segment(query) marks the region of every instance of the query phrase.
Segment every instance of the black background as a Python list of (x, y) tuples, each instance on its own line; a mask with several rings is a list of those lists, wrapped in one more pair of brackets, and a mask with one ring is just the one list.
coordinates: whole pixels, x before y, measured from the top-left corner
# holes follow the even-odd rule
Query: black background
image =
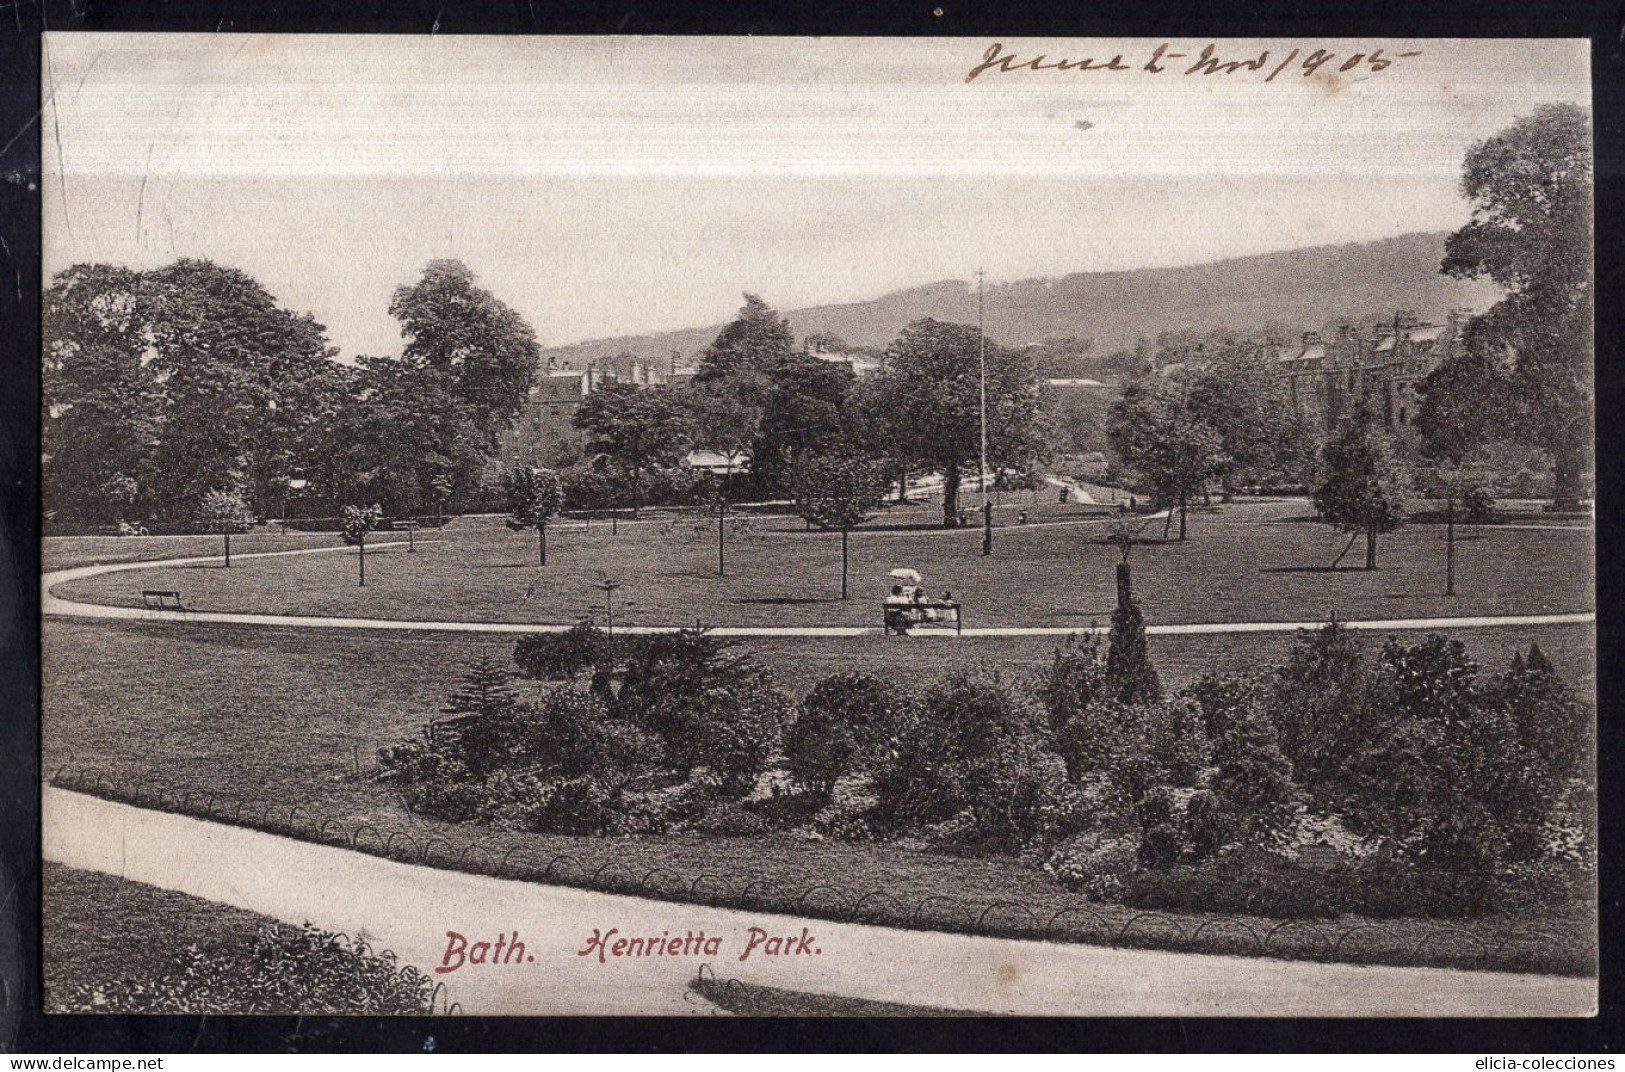
[[(147, 2), (0, 0), (0, 327), (0, 681), (0, 1052), (86, 1053), (370, 1051), (940, 1051), (1431, 1051), (1485, 1054), (1617, 1051), (1620, 1038), (1620, 859), (1621, 669), (1616, 649), (1620, 610), (1611, 601), (1620, 581), (1619, 524), (1622, 388), (1618, 367), (1625, 283), (1621, 276), (1622, 132), (1625, 128), (1625, 4), (1515, 0), (1281, 3), (1270, 0), (1112, 0), (1007, 3), (924, 0), (908, 3), (593, 3), (538, 0), (391, 3), (378, 0)], [(1601, 851), (1602, 1015), (1594, 1020), (1339, 1020), (1129, 1019), (802, 1020), (566, 1018), (341, 1019), (45, 1016), (39, 1012), (38, 457), (41, 103), (38, 34), (48, 30), (427, 34), (437, 25), (439, 34), (689, 34), (962, 36), (984, 42), (1018, 36), (1265, 37), (1558, 37), (1591, 39), (1597, 194), (1597, 503)]]

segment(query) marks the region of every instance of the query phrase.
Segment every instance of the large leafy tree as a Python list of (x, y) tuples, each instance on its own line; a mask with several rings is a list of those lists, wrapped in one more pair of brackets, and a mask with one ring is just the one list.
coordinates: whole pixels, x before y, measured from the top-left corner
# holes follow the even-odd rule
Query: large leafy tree
[(835, 449), (846, 438), (847, 424), (846, 401), (855, 378), (848, 365), (823, 361), (808, 354), (795, 353), (783, 359), (767, 372), (768, 386), (758, 436), (753, 449), (753, 471), (764, 488), (782, 488), (801, 458)]
[(1224, 470), (1229, 460), (1223, 449), (1223, 438), (1193, 405), (1183, 386), (1156, 377), (1131, 384), (1112, 409), (1108, 437), (1115, 453), (1146, 480), (1159, 504), (1178, 508), (1180, 540), (1187, 536), (1186, 509), (1190, 496), (1200, 494), (1208, 479)]
[(123, 267), (81, 263), (58, 274), (44, 296), (41, 312), (44, 342), (42, 366), (42, 491), (44, 510), (60, 520), (99, 523), (117, 521), (140, 499), (157, 428), (159, 399), (152, 370), (144, 359), (146, 345), (141, 306), (141, 274)]
[[(957, 519), (959, 482), (965, 469), (978, 465), (981, 422), (978, 328), (924, 318), (909, 325), (888, 348), (884, 368), (876, 375), (869, 401), (871, 415), (882, 423), (888, 455), (909, 466), (937, 470), (944, 476), (944, 527), (952, 527)], [(991, 469), (1026, 467), (1041, 454), (1044, 426), (1039, 408), (1036, 371), (1024, 355), (986, 341), (988, 456)]]
[(599, 385), (583, 401), (572, 419), (573, 426), (585, 433), (585, 450), (609, 456), (630, 476), (634, 516), (638, 513), (641, 503), (641, 476), (646, 466), (672, 463), (687, 433), (686, 418), (679, 400), (671, 389), (659, 386), (643, 387), (609, 380)]
[(516, 311), (477, 284), (477, 277), (463, 262), (453, 259), (431, 260), (418, 283), (396, 289), (388, 312), (398, 320), (407, 342), (401, 358), (409, 364), (438, 373), (491, 446), (522, 408), (539, 366), (540, 350), (534, 330)]
[(1488, 278), (1506, 290), (1505, 297), (1468, 327), (1464, 359), (1484, 363), (1470, 377), (1444, 366), (1428, 381), (1423, 428), (1460, 428), (1458, 423), (1429, 416), (1479, 404), (1487, 412), (1501, 411), (1510, 419), (1502, 426), (1523, 442), (1552, 451), (1559, 504), (1577, 503), (1591, 441), (1593, 261), (1591, 224), (1593, 189), (1589, 114), (1574, 104), (1550, 104), (1540, 108), (1469, 150), (1463, 165), (1462, 190), (1473, 206), (1473, 219), (1448, 239), (1441, 271), (1458, 278)]
[(745, 303), (735, 318), (719, 334), (702, 355), (695, 381), (706, 384), (725, 379), (753, 379), (760, 394), (755, 400), (760, 403), (765, 396), (765, 379), (771, 370), (794, 355), (794, 336), (789, 323), (757, 295), (746, 293)]
[(1376, 569), (1377, 536), (1397, 528), (1403, 518), (1405, 497), (1409, 489), (1407, 477), (1377, 419), (1363, 406), (1324, 447), (1322, 467), (1325, 478), (1314, 494), (1314, 501), (1323, 521), (1351, 535), (1350, 545), (1360, 533), (1367, 537), (1366, 569)]
[(153, 452), (150, 481), (160, 514), (183, 515), (210, 490), (242, 489), (257, 513), (269, 511), (281, 482), (305, 461), (298, 452), (321, 450), (320, 438), (312, 434), (333, 414), (342, 382), (322, 325), (280, 307), (270, 293), (247, 273), (205, 260), (184, 259), (144, 275), (140, 304), (151, 351), (151, 368), (164, 400), (158, 438)]
[(432, 503), (438, 509), (456, 490), (474, 486), (486, 461), (486, 440), (470, 411), (453, 392), (449, 380), (438, 372), (395, 359), (362, 356), (349, 376), (347, 402), (324, 432), (326, 449), (308, 466), (312, 495), (332, 507), (355, 501), (378, 502), (392, 515), (422, 512)]
[(841, 538), (842, 555), (841, 598), (846, 600), (848, 593), (848, 533), (869, 518), (882, 505), (887, 487), (887, 477), (881, 465), (867, 458), (838, 455), (820, 455), (803, 458), (796, 465), (793, 484), (798, 513), (811, 524), (825, 530), (839, 531)]
[(1313, 469), (1316, 444), (1308, 421), (1292, 402), (1285, 383), (1262, 348), (1245, 345), (1226, 348), (1218, 357), (1189, 377), (1187, 394), (1190, 411), (1219, 433), (1224, 460), (1219, 467), (1219, 475), (1227, 495), (1237, 483), (1302, 483)]

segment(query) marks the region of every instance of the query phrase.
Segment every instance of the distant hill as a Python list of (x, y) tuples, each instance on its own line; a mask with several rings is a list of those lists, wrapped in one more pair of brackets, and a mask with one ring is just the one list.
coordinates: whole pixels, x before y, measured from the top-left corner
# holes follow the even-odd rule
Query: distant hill
[[(988, 337), (1007, 345), (1022, 345), (1070, 335), (1092, 339), (1096, 355), (1134, 346), (1136, 339), (1168, 331), (1229, 327), (1248, 334), (1274, 322), (1295, 333), (1342, 320), (1373, 322), (1404, 309), (1435, 318), (1456, 307), (1481, 309), (1496, 298), (1492, 286), (1448, 279), (1437, 272), (1446, 236), (1443, 232), (1409, 234), (1375, 242), (1306, 248), (1182, 267), (1084, 273), (989, 286), (986, 295)], [(970, 281), (948, 280), (889, 293), (874, 300), (791, 310), (786, 313), (799, 338), (818, 332), (834, 334), (853, 346), (885, 347), (908, 322), (924, 317), (974, 323), (977, 297)], [(562, 367), (573, 368), (625, 351), (664, 362), (675, 349), (690, 364), (724, 326), (720, 323), (676, 331), (593, 340), (544, 351)]]

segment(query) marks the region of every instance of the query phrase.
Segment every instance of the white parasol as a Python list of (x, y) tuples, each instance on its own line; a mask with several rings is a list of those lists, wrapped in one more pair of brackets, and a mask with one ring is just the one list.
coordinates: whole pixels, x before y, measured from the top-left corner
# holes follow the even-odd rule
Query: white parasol
[(889, 576), (894, 579), (913, 584), (921, 584), (923, 579), (920, 573), (913, 569), (907, 568), (899, 568), (890, 571)]

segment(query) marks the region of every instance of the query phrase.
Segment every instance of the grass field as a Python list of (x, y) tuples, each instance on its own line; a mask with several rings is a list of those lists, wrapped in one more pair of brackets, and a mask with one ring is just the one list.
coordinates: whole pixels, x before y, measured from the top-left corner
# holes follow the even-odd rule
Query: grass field
[[(409, 816), (397, 795), (371, 778), (377, 748), (416, 736), (472, 659), (483, 652), (508, 662), (512, 639), (428, 632), (385, 633), (47, 619), (43, 628), (44, 770), (99, 770), (109, 785), (267, 801), (378, 833), (377, 852), (391, 830), (538, 860), (568, 852), (575, 872), (558, 877), (588, 886), (602, 869), (742, 876), (794, 892), (832, 883), (848, 890), (880, 890), (915, 904), (1016, 902), (1038, 917), (1075, 910), (1084, 903), (1030, 864), (1010, 858), (956, 858), (907, 844), (825, 843), (791, 835), (590, 839), (488, 831)], [(410, 554), (393, 547), (368, 554), (368, 588), (356, 588), (354, 551), (115, 574), (63, 586), (60, 595), (137, 606), (141, 588), (176, 587), (196, 609), (501, 621), (566, 622), (601, 614), (600, 575), (627, 581), (617, 600), (617, 622), (675, 624), (701, 620), (730, 625), (876, 624), (886, 570), (908, 564), (966, 601), (968, 625), (1080, 625), (1109, 618), (1116, 548), (1099, 542), (1106, 525), (1076, 506), (1031, 506), (1033, 525), (1001, 527), (992, 559), (979, 555), (977, 532), (933, 530), (928, 507), (892, 513), (852, 539), (854, 600), (837, 600), (839, 537), (806, 533), (793, 517), (755, 517), (734, 526), (728, 578), (715, 577), (714, 521), (668, 518), (621, 526), (562, 524), (551, 534), (546, 571), (536, 568), (534, 534), (511, 533), (495, 518), (463, 518)], [(1150, 623), (1569, 612), (1592, 609), (1591, 534), (1526, 528), (1464, 529), (1458, 548), (1458, 598), (1444, 598), (1442, 529), (1415, 525), (1383, 539), (1379, 571), (1325, 571), (1346, 539), (1303, 519), (1303, 503), (1248, 503), (1193, 515), (1189, 543), (1150, 543), (1134, 551), (1135, 584)], [(917, 682), (978, 663), (1019, 678), (1041, 671), (1056, 648), (1052, 638), (885, 638), (757, 638), (742, 643), (798, 695), (829, 673), (862, 668)], [(1150, 651), (1166, 686), (1177, 688), (1208, 672), (1254, 669), (1280, 661), (1293, 641), (1286, 633), (1150, 637)], [(1490, 670), (1537, 640), (1569, 682), (1594, 688), (1592, 627), (1486, 628), (1453, 633)], [(50, 540), (46, 567), (219, 553), (218, 538)], [(1533, 920), (1554, 944), (1510, 965), (1584, 971), (1592, 937), (1589, 915)], [(1387, 951), (1339, 950), (1342, 958), (1453, 963), (1430, 944), (1430, 922), (1386, 921)], [(1141, 935), (1167, 947), (1233, 951), (1233, 936), (1194, 917), (1169, 917), (1183, 937)], [(334, 537), (259, 532), (234, 538), (233, 554), (334, 545)], [(1287, 956), (1326, 956), (1324, 940), (1289, 932), (1269, 950)], [(1467, 925), (1487, 946), (1532, 921), (1490, 917)], [(916, 925), (967, 929), (955, 911), (913, 917)], [(1109, 927), (1133, 927), (1133, 910), (1095, 906)]]
[[(948, 588), (964, 603), (966, 626), (1075, 626), (1107, 621), (1114, 603), (1116, 549), (1102, 541), (1108, 525), (1079, 508), (1051, 505), (1046, 520), (999, 529), (994, 556), (980, 556), (977, 531), (913, 528), (891, 517), (851, 536), (851, 600), (839, 600), (839, 536), (808, 532), (792, 517), (757, 517), (734, 524), (726, 578), (716, 574), (715, 523), (693, 518), (628, 524), (613, 536), (605, 523), (559, 525), (549, 538), (549, 566), (538, 568), (534, 534), (512, 533), (495, 518), (461, 519), (411, 553), (397, 546), (368, 553), (366, 588), (358, 587), (355, 552), (236, 561), (229, 571), (213, 563), (107, 575), (63, 585), (58, 594), (95, 602), (139, 607), (143, 588), (179, 589), (192, 610), (543, 623), (603, 620), (604, 598), (594, 583), (603, 578), (625, 582), (616, 595), (615, 619), (621, 624), (876, 625), (890, 568), (918, 568), (932, 593)], [(1193, 516), (1190, 541), (1149, 542), (1133, 552), (1134, 583), (1149, 623), (1362, 619), (1573, 612), (1592, 609), (1590, 532), (1500, 527), (1461, 530), (1457, 548), (1457, 597), (1445, 597), (1443, 527), (1411, 525), (1381, 540), (1378, 571), (1358, 569), (1360, 547), (1338, 572), (1327, 569), (1347, 538), (1302, 518), (1303, 503), (1244, 503)], [(67, 545), (48, 552), (58, 565), (81, 560), (97, 549)], [(262, 535), (266, 548), (322, 546), (308, 537)], [(218, 541), (204, 539), (202, 552), (165, 546), (157, 554), (218, 552)], [(138, 548), (119, 546), (101, 553), (137, 554)], [(1146, 535), (1160, 536), (1160, 523), (1151, 522)]]

